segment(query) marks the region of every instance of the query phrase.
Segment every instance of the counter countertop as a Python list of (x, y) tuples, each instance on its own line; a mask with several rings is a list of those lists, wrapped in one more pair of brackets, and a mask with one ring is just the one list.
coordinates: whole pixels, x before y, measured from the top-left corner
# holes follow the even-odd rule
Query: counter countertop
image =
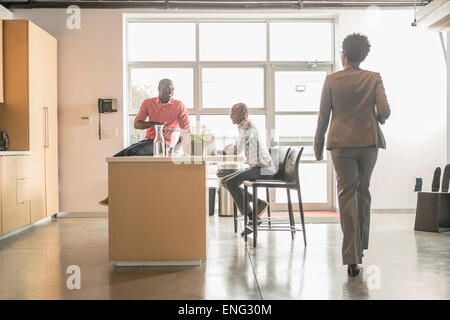
[(163, 162), (172, 162), (176, 164), (191, 163), (195, 164), (197, 163), (199, 164), (203, 162), (245, 162), (245, 157), (241, 155), (215, 155), (213, 156), (142, 156), (120, 157), (110, 157), (106, 158), (106, 162)]
[(0, 156), (12, 156), (25, 155), (29, 155), (32, 153), (29, 151), (0, 151)]

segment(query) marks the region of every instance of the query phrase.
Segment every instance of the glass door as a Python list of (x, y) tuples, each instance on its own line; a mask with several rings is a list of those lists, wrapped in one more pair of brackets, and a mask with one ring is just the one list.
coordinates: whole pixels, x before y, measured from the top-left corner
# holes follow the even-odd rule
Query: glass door
[[(271, 74), (271, 93), (273, 118), (273, 131), (271, 136), (272, 144), (283, 146), (304, 147), (299, 170), (301, 190), (305, 210), (334, 210), (333, 173), (329, 153), (325, 150), (323, 161), (316, 161), (313, 148), (315, 131), (319, 112), (322, 87), (327, 74), (332, 71), (332, 67), (312, 64), (299, 67), (294, 69), (290, 66), (283, 66), (273, 67)], [(287, 210), (287, 197), (285, 189), (272, 190), (271, 205), (274, 210)], [(291, 192), (292, 201), (298, 203), (297, 193)]]

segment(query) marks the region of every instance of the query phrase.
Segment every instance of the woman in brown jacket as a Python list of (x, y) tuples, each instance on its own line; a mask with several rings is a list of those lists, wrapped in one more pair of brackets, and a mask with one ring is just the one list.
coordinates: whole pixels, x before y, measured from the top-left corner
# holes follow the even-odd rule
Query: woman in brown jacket
[(344, 70), (328, 75), (323, 86), (318, 124), (315, 137), (314, 149), (317, 161), (323, 159), (324, 141), (331, 113), (331, 121), (327, 139), (326, 148), (331, 151), (332, 160), (336, 172), (341, 226), (343, 233), (343, 245), (342, 250), (343, 264), (348, 266), (347, 272), (351, 276), (356, 276), (360, 273), (358, 265), (362, 263), (363, 250), (368, 249), (369, 235), (371, 198), (369, 188), (371, 175), (377, 159), (378, 148), (386, 149), (386, 144), (382, 133), (379, 124), (383, 124), (390, 114), (390, 110), (380, 74), (360, 69), (360, 64), (367, 56), (370, 50), (370, 45), (366, 36), (359, 34), (351, 34), (344, 39), (342, 46), (341, 59)]

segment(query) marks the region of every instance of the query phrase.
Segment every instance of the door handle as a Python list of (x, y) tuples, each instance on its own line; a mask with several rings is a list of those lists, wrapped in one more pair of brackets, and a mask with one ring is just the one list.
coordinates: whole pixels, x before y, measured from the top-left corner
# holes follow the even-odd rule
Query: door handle
[(46, 136), (47, 138), (46, 143), (48, 149), (49, 147), (49, 111), (47, 106), (46, 108)]
[(42, 147), (45, 148), (46, 146), (46, 114), (45, 107), (42, 108), (43, 114), (43, 129), (42, 133), (43, 141)]

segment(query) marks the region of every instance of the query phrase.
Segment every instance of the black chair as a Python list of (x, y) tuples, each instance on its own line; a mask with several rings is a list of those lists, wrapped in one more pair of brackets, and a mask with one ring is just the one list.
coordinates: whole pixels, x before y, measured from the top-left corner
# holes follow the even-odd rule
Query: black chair
[(442, 188), (440, 193), (439, 190), (441, 170), (440, 167), (436, 168), (433, 176), (432, 185), (432, 192), (418, 191), (417, 203), (414, 231), (441, 232), (445, 232), (450, 230), (450, 195), (449, 190), (450, 168), (449, 163), (445, 168), (442, 183)]
[[(247, 223), (247, 213), (244, 212), (244, 220), (245, 228), (248, 228), (253, 231), (253, 246), (256, 247), (256, 241), (259, 228), (261, 230), (275, 231), (284, 230), (290, 231), (293, 239), (296, 231), (303, 231), (304, 242), (305, 246), (307, 245), (303, 206), (301, 194), (299, 174), (298, 171), (301, 157), (304, 147), (301, 148), (292, 148), (288, 154), (284, 166), (283, 177), (283, 181), (266, 180), (248, 181), (244, 181), (244, 211), (246, 211), (248, 203), (247, 194), (248, 188), (252, 188), (253, 192), (253, 201), (252, 224), (250, 227)], [(260, 187), (267, 188), (281, 188), (286, 189), (288, 201), (289, 221), (289, 227), (268, 228), (263, 226), (258, 227), (257, 218), (258, 207), (257, 206), (257, 192)], [(297, 190), (300, 215), (302, 225), (302, 229), (297, 229), (294, 222), (293, 211), (290, 193), (291, 189)], [(245, 240), (247, 243), (247, 233), (245, 233)]]
[[(286, 160), (290, 150), (290, 147), (271, 147), (269, 150), (273, 163), (278, 165), (277, 169), (277, 173), (272, 177), (264, 180), (265, 181), (284, 181), (284, 170)], [(270, 198), (269, 193), (269, 189), (267, 186), (266, 191), (266, 199), (269, 204), (267, 209), (268, 217), (271, 218)], [(234, 212), (234, 232), (237, 233), (237, 224), (239, 219), (237, 215), (237, 209)], [(271, 221), (269, 218), (269, 228), (271, 225)]]

